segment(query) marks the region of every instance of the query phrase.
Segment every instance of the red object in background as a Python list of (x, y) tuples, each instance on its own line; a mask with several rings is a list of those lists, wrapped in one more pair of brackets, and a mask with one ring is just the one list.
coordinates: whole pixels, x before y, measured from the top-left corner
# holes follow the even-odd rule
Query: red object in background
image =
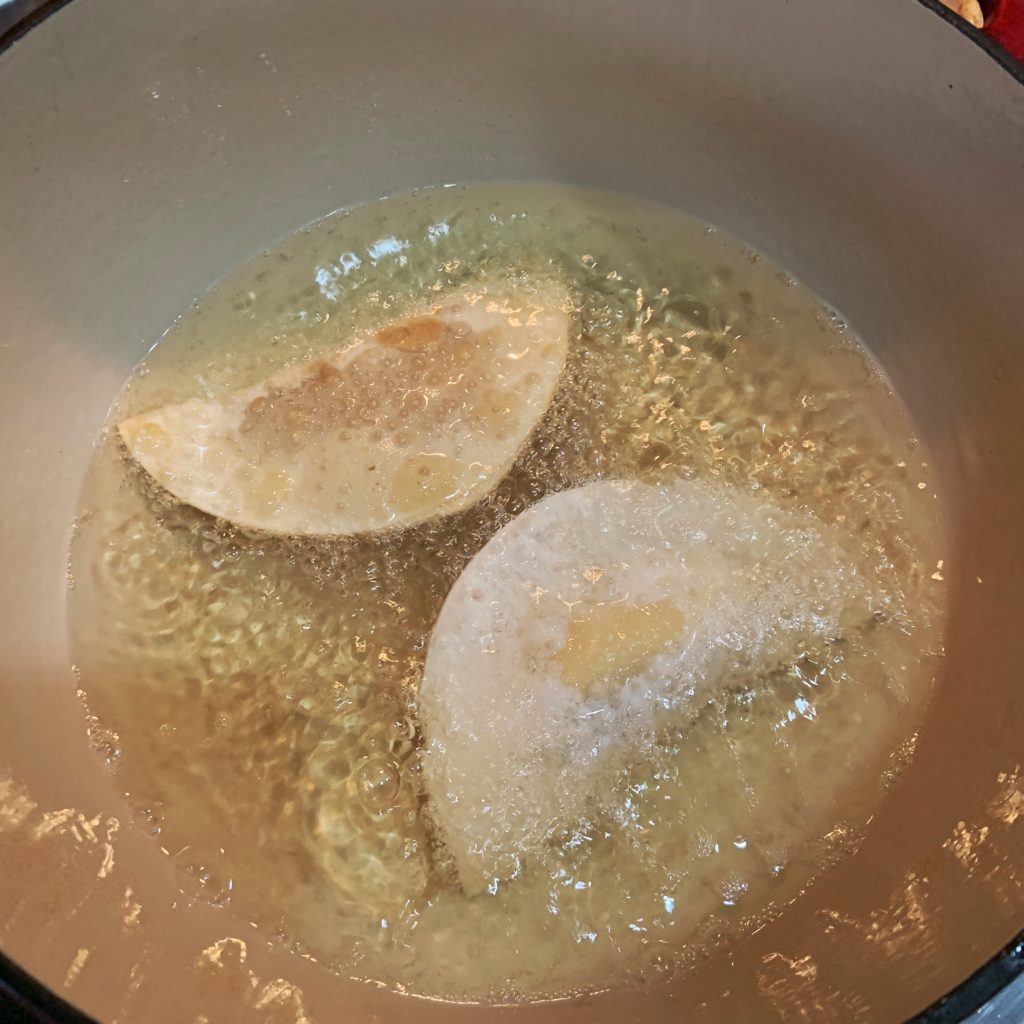
[(1024, 0), (990, 0), (989, 4), (982, 2), (986, 17), (984, 32), (1019, 61), (1024, 62)]

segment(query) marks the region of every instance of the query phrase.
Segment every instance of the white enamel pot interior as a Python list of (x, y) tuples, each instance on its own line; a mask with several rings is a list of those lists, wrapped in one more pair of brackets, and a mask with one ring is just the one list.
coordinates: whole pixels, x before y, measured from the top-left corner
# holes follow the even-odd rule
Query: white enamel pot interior
[(88, 747), (65, 638), (65, 560), (76, 495), (104, 414), (130, 369), (180, 312), (226, 271), (310, 220), (340, 207), (418, 186), (497, 179), (540, 179), (585, 184), (660, 201), (721, 226), (775, 258), (842, 313), (883, 364), (936, 456), (956, 543), (949, 574), (953, 605), (944, 675), (909, 768), (869, 827), (862, 846), (767, 927), (674, 979), (568, 1002), (507, 1011), (528, 1021), (900, 1021), (922, 1010), (992, 958), (1024, 925), (1024, 596), (1024, 86), (946, 18), (918, 2), (694, 0), (374, 0), (72, 0), (0, 53), (0, 612), (0, 949), (50, 988), (102, 1021), (474, 1021), (500, 1011), (421, 1002), (337, 976), (270, 943), (230, 910), (206, 906), (129, 815), (116, 783)]

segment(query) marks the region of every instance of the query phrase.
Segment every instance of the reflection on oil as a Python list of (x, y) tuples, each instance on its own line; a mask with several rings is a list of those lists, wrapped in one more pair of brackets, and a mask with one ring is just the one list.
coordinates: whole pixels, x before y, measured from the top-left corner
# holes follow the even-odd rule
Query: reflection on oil
[(79, 948), (69, 966), (64, 979), (64, 988), (71, 988), (75, 982), (89, 958), (91, 951), (87, 948)]
[(1012, 825), (1024, 812), (1024, 782), (1020, 775), (1021, 768), (1017, 766), (1013, 771), (1001, 773), (997, 776), (997, 782), (1000, 788), (989, 806), (989, 812), (992, 817), (1007, 825)]
[(908, 949), (912, 947), (921, 952), (929, 949), (933, 942), (927, 906), (927, 879), (919, 876), (915, 871), (908, 871), (886, 907), (871, 911), (866, 920), (850, 917), (835, 911), (825, 911), (824, 916), (833, 922), (847, 925), (859, 932), (868, 944), (880, 946), (887, 957), (897, 958)]
[(32, 829), (32, 840), (38, 840), (53, 833), (70, 834), (78, 844), (93, 844), (100, 848), (102, 855), (96, 878), (106, 878), (114, 867), (114, 852), (113, 839), (120, 827), (118, 819), (113, 817), (105, 818), (101, 813), (89, 818), (72, 807), (57, 811), (42, 812), (41, 819)]
[[(0, 772), (0, 945), (27, 964), (65, 965), (45, 981), (65, 988), (71, 998), (82, 999), (99, 978), (113, 978), (115, 1008), (108, 1017), (117, 1024), (140, 1018), (135, 1008), (151, 1004), (153, 989), (161, 984), (153, 968), (168, 952), (143, 906), (138, 884), (113, 856), (122, 833), (117, 816), (74, 808), (44, 809), (12, 775)], [(922, 867), (907, 872), (887, 903), (861, 917), (828, 910), (822, 917), (823, 933), (803, 951), (776, 951), (763, 956), (756, 980), (757, 991), (781, 1018), (838, 1024), (874, 1020), (875, 1010), (869, 998), (832, 977), (836, 965), (827, 950), (836, 943), (836, 928), (853, 931), (862, 943), (862, 955), (874, 947), (890, 970), (905, 970), (897, 965), (943, 953), (936, 941), (938, 903), (930, 905), (930, 884)], [(180, 983), (165, 1015), (150, 1024), (186, 1020), (201, 1024), (222, 1024), (235, 1019), (266, 1024), (317, 1024), (302, 988), (273, 971), (255, 968), (246, 941), (230, 935), (208, 942), (190, 961), (193, 974), (175, 975)], [(1019, 765), (996, 775), (994, 795), (984, 804), (989, 816), (987, 824), (958, 823), (941, 846), (965, 872), (984, 877), (994, 898), (1020, 898), (1021, 885), (1013, 871), (1004, 870), (1014, 851), (1006, 845), (1009, 828), (1021, 820), (1024, 803)], [(100, 944), (92, 938), (104, 929), (104, 921), (114, 924)], [(52, 879), (52, 892), (38, 885), (40, 877)]]
[(134, 892), (131, 886), (126, 886), (121, 906), (123, 913), (122, 923), (126, 929), (132, 929), (139, 926), (142, 912), (142, 905), (134, 899)]
[[(305, 1009), (302, 990), (282, 977), (264, 982), (247, 964), (248, 950), (245, 942), (237, 938), (225, 937), (208, 946), (196, 957), (195, 965), (201, 989), (217, 991), (235, 996), (241, 1004), (258, 1013), (258, 1021), (276, 1024), (314, 1024)], [(202, 1014), (196, 1018), (197, 1024), (215, 1024), (215, 1018)]]
[(991, 830), (987, 825), (975, 828), (968, 828), (964, 821), (958, 821), (952, 836), (943, 843), (943, 848), (951, 852), (966, 870), (971, 871), (977, 868), (979, 859), (977, 850), (986, 840)]
[[(116, 852), (121, 825), (117, 816), (70, 807), (44, 809), (12, 775), (0, 771), (0, 947), (50, 985), (93, 1012), (102, 1005), (102, 1017), (116, 1024), (144, 1019), (149, 1024), (256, 1022), (260, 1024), (314, 1024), (300, 987), (282, 977), (262, 978), (250, 964), (245, 941), (224, 937), (206, 946), (183, 965), (185, 973), (166, 969), (172, 951), (157, 932), (153, 917), (144, 911), (138, 880), (117, 864)], [(153, 1016), (153, 992), (173, 976), (177, 988), (171, 1001), (161, 991), (159, 1016)], [(180, 909), (169, 921), (182, 921), (191, 897), (183, 892)]]
[(14, 832), (19, 828), (35, 808), (36, 804), (28, 797), (27, 793), (10, 778), (0, 778), (0, 835), (9, 832)]
[(763, 967), (757, 974), (758, 991), (782, 1021), (812, 1021), (816, 1024), (854, 1024), (875, 1019), (870, 1005), (865, 998), (854, 992), (843, 992), (823, 979), (817, 963), (809, 953), (803, 956), (788, 956), (776, 951), (762, 958)]

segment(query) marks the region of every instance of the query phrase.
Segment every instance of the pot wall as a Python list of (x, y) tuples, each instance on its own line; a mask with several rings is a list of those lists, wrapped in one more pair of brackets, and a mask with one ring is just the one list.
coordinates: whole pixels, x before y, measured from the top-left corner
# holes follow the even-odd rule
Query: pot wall
[(910, 406), (939, 462), (957, 545), (950, 569), (954, 604), (944, 678), (912, 766), (871, 826), (862, 848), (773, 924), (675, 982), (515, 1012), (539, 1020), (777, 1020), (898, 1021), (924, 1006), (978, 967), (1024, 924), (1024, 704), (1021, 700), (1024, 453), (1024, 89), (950, 24), (918, 4), (888, 5), (883, 19), (855, 0), (752, 4), (747, 0), (427, 2), (320, 0), (74, 0), (0, 57), (0, 538), (7, 568), (0, 582), (0, 946), (51, 986), (105, 1020), (262, 1020), (351, 1020), (479, 1019), (478, 1011), (416, 1002), (335, 978), (315, 965), (266, 946), (246, 923), (198, 902), (150, 837), (130, 823), (116, 783), (87, 748), (64, 636), (65, 554), (78, 487), (108, 405), (134, 363), (188, 303), (230, 268), (314, 217), (385, 193), (453, 181), (556, 179), (654, 198), (721, 226), (769, 254), (836, 307), (873, 350)]

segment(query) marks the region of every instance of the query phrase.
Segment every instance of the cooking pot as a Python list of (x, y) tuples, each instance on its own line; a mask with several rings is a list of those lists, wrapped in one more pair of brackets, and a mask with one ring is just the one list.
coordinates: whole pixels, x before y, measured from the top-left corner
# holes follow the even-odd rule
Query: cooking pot
[[(0, 584), (0, 934), (7, 988), (58, 1016), (65, 1011), (27, 976), (103, 1022), (470, 1021), (505, 1015), (526, 1021), (904, 1021), (979, 973), (922, 1020), (959, 1020), (1019, 971), (1024, 907), (1024, 690), (1024, 79), (938, 5), (909, 2), (697, 0), (509, 0), (375, 0), (77, 0), (54, 11), (0, 57), (0, 530), (5, 568)], [(834, 306), (871, 349), (910, 408), (936, 462), (955, 543), (946, 571), (952, 603), (943, 673), (911, 762), (867, 828), (862, 844), (770, 923), (677, 976), (574, 1000), (499, 1010), (421, 1000), (337, 975), (276, 943), (226, 906), (210, 906), (127, 808), (116, 780), (89, 745), (65, 637), (65, 560), (79, 485), (108, 406), (135, 363), (190, 302), (230, 268), (304, 224), (334, 209), (420, 186), (500, 179), (546, 179), (589, 185), (659, 201), (720, 226), (771, 256)]]

